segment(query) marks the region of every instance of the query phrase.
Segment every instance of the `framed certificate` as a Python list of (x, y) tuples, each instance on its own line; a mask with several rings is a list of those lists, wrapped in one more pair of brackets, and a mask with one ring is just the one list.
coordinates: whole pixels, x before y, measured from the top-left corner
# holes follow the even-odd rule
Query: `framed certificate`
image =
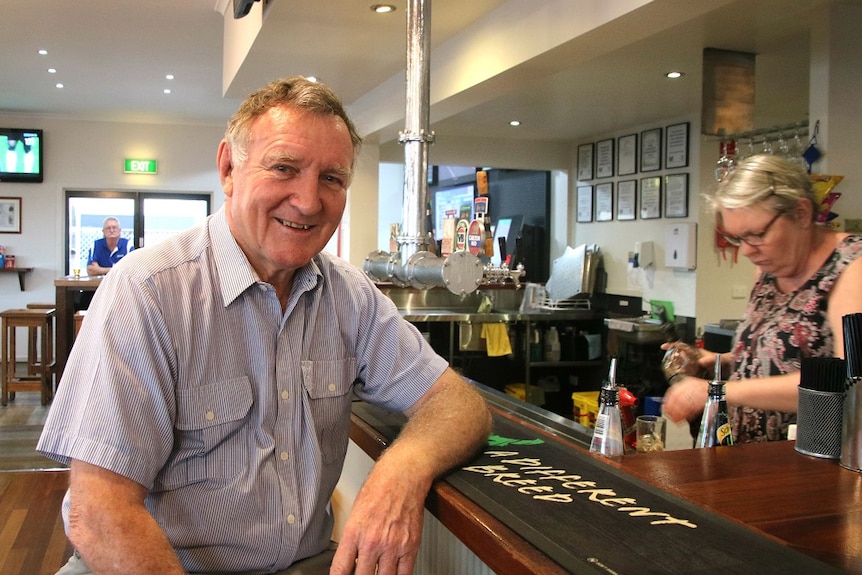
[(662, 150), (662, 131), (661, 127), (641, 132), (640, 143), (641, 152), (640, 157), (640, 166), (641, 172), (646, 172), (660, 170), (662, 166), (661, 162)]
[(21, 217), (22, 197), (2, 197), (0, 200), (0, 233), (8, 233), (21, 234)]
[(688, 173), (674, 174), (665, 176), (664, 189), (665, 187), (665, 217), (670, 218), (683, 218), (688, 216)]
[(595, 218), (597, 222), (613, 221), (613, 183), (609, 182), (596, 185), (595, 190)]
[(617, 172), (619, 176), (634, 175), (637, 171), (637, 160), (638, 138), (637, 134), (632, 134), (618, 137), (617, 154)]
[(594, 143), (589, 143), (578, 146), (578, 157), (577, 180), (582, 181), (593, 179)]
[(641, 179), (640, 202), (640, 211), (641, 219), (655, 219), (661, 217), (661, 178), (657, 176)]
[(636, 196), (637, 184), (636, 180), (626, 180), (618, 182), (617, 187), (617, 220), (621, 221), (636, 220), (636, 209), (637, 203)]
[(591, 222), (593, 218), (593, 186), (579, 186), (577, 189), (577, 211), (576, 213), (577, 217), (576, 221), (580, 223), (583, 222)]
[(609, 139), (596, 142), (596, 178), (612, 177), (614, 174), (614, 139)]
[(665, 133), (665, 167), (669, 169), (688, 167), (689, 130), (689, 122), (667, 126)]

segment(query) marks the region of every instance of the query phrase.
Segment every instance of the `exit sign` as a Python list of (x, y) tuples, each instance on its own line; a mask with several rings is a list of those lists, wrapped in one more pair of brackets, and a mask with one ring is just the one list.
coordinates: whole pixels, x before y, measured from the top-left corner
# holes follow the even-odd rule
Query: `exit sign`
[(125, 159), (124, 170), (125, 173), (140, 174), (156, 174), (158, 171), (157, 167), (158, 163), (156, 159), (130, 159)]

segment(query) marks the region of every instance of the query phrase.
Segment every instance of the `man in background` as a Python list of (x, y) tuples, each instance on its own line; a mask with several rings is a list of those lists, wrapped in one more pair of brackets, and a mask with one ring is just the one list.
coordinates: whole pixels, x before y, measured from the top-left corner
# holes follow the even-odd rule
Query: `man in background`
[(133, 249), (127, 238), (121, 237), (121, 228), (119, 220), (114, 217), (106, 217), (103, 223), (103, 238), (96, 240), (88, 258), (87, 272), (89, 276), (105, 275), (117, 263)]

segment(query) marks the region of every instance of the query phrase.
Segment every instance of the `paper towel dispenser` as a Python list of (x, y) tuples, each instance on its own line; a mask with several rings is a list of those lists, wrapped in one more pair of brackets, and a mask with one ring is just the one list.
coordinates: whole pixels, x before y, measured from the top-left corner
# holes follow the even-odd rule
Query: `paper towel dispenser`
[(692, 270), (696, 269), (696, 255), (697, 223), (684, 222), (686, 223), (677, 223), (668, 225), (666, 231), (665, 254), (665, 265), (669, 268)]

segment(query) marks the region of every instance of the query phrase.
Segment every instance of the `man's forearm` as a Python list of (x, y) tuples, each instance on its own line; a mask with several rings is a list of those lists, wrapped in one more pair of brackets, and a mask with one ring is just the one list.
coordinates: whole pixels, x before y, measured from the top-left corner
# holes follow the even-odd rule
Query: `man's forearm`
[(486, 403), (478, 391), (451, 370), (447, 371), (412, 413), (407, 423), (390, 449), (394, 451), (406, 450), (410, 452), (415, 466), (425, 466), (430, 480), (466, 460), (484, 445), (491, 430), (491, 417)]

